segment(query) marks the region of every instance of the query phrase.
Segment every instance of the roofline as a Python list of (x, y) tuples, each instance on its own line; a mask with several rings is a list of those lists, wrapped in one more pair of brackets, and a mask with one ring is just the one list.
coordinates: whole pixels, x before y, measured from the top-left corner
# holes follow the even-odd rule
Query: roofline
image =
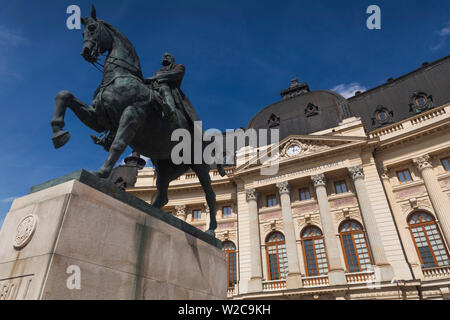
[(422, 66), (419, 68), (409, 72), (397, 78), (396, 78), (391, 82), (386, 82), (380, 85), (360, 93), (360, 94), (347, 98), (346, 100), (350, 102), (352, 100), (360, 97), (385, 86), (391, 85), (393, 83), (410, 76), (411, 75), (422, 70), (423, 69), (436, 65), (448, 59), (450, 59), (450, 55), (444, 57), (427, 64), (428, 65)]

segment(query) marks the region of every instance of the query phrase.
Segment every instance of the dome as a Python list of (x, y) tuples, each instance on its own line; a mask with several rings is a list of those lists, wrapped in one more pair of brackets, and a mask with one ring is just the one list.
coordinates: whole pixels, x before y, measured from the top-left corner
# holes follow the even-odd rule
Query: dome
[(338, 126), (338, 123), (344, 119), (351, 116), (349, 110), (347, 100), (336, 92), (326, 90), (310, 91), (307, 83), (300, 83), (295, 79), (293, 79), (289, 88), (285, 89), (281, 93), (283, 100), (270, 105), (259, 112), (251, 119), (247, 126), (247, 129), (280, 129), (280, 140), (290, 135), (304, 135), (315, 132)]

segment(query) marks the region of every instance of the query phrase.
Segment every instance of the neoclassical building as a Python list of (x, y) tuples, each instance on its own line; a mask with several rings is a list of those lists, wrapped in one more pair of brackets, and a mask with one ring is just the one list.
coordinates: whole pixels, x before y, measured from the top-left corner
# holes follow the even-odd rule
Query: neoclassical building
[[(418, 69), (396, 79), (390, 79), (384, 84), (346, 99), (334, 92), (326, 90), (311, 91), (307, 84), (292, 80), (290, 86), (281, 92), (281, 100), (261, 110), (248, 122), (247, 129), (279, 129), (280, 139), (278, 158), (279, 168), (275, 175), (261, 175), (261, 168), (266, 165), (252, 160), (252, 156), (271, 146), (264, 146), (259, 149), (245, 147), (235, 152), (235, 161), (226, 167), (227, 176), (221, 177), (215, 169), (210, 173), (218, 204), (216, 236), (223, 241), (223, 250), (227, 253), (229, 298), (235, 299), (450, 299), (450, 56), (431, 63), (425, 63)], [(202, 189), (194, 173), (188, 172), (170, 184), (169, 202), (163, 210), (205, 231), (209, 217)], [(139, 171), (136, 184), (126, 190), (151, 204), (156, 195), (154, 168), (146, 167)]]

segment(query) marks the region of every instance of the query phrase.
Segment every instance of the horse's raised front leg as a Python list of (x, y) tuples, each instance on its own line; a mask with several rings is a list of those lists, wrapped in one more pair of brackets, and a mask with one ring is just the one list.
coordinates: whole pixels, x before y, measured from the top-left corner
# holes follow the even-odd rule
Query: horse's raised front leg
[(101, 178), (108, 178), (114, 166), (121, 155), (125, 150), (127, 146), (131, 143), (140, 127), (145, 122), (146, 116), (145, 107), (132, 106), (128, 106), (123, 112), (121, 116), (118, 129), (115, 137), (112, 143), (107, 159), (99, 170), (92, 173)]
[(203, 164), (199, 165), (192, 165), (191, 167), (196, 174), (205, 193), (206, 200), (210, 211), (210, 224), (208, 230), (205, 232), (214, 237), (215, 235), (214, 231), (217, 227), (216, 214), (216, 197), (215, 193), (212, 188), (211, 183), (209, 172), (210, 168), (209, 165)]
[(76, 98), (73, 94), (66, 90), (62, 90), (56, 95), (55, 102), (55, 108), (53, 117), (51, 121), (51, 125), (53, 130), (52, 140), (54, 144), (55, 148), (60, 148), (69, 141), (70, 137), (69, 131), (63, 130), (65, 125), (64, 118), (67, 107), (69, 107), (85, 125), (98, 132), (106, 130), (98, 124), (96, 120), (95, 109)]

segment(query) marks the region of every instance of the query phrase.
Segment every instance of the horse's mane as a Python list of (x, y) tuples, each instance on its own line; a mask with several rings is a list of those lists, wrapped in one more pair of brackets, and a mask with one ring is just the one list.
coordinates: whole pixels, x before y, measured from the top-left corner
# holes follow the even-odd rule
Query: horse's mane
[(140, 64), (140, 60), (138, 55), (134, 47), (131, 42), (123, 33), (113, 26), (105, 21), (100, 19), (97, 19), (106, 27), (118, 38), (123, 42), (135, 57), (135, 60), (137, 65), (135, 66), (139, 71), (140, 75), (138, 76), (143, 77), (141, 68)]

